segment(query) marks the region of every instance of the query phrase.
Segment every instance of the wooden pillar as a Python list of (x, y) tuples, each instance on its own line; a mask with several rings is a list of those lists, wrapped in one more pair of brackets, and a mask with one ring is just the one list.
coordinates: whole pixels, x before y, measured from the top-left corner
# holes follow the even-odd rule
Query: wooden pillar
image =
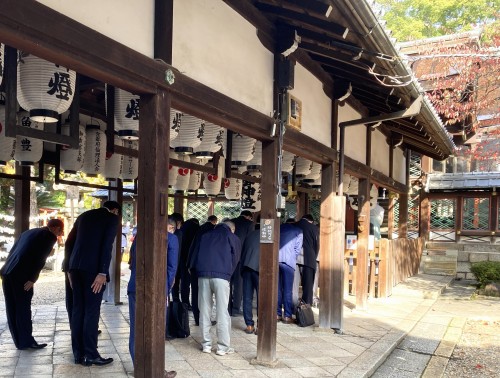
[(140, 99), (141, 103), (139, 150), (139, 183), (137, 203), (138, 211), (138, 236), (136, 262), (137, 266), (136, 277), (135, 367), (134, 377), (163, 377), (165, 368), (165, 304), (166, 264), (165, 241), (167, 233), (168, 176), (169, 126), (169, 119), (171, 98), (169, 93), (161, 89), (154, 95), (142, 95)]
[(490, 215), (491, 223), (490, 222), (491, 235), (490, 242), (493, 244), (497, 241), (496, 232), (500, 227), (499, 223), (500, 219), (500, 203), (499, 198), (496, 191), (491, 193), (491, 197), (490, 204), (491, 208), (490, 212), (491, 216)]
[(258, 326), (257, 353), (256, 362), (265, 365), (273, 365), (276, 361), (276, 348), (277, 326), (276, 317), (277, 295), (278, 269), (279, 235), (279, 222), (276, 212), (276, 202), (279, 184), (277, 163), (279, 151), (279, 144), (277, 140), (269, 141), (262, 141), (262, 160), (270, 164), (262, 164), (262, 178), (261, 185), (262, 189), (261, 220), (261, 229), (266, 221), (274, 222), (273, 243), (260, 243), (260, 258), (259, 287)]
[(406, 193), (402, 193), (399, 197), (399, 223), (398, 238), (402, 239), (407, 238), (407, 234), (408, 234), (407, 230), (408, 216), (408, 194)]
[(428, 194), (422, 189), (419, 196), (419, 237), (423, 237), (426, 241), (429, 240), (430, 234), (430, 221), (431, 211), (430, 200)]
[[(114, 301), (115, 305), (119, 305), (123, 304), (120, 299), (121, 280), (122, 242), (122, 237), (123, 217), (120, 217), (120, 223), (118, 227), (117, 232), (115, 247), (114, 274), (113, 283), (114, 281)], [(116, 201), (123, 207), (123, 184), (121, 179), (115, 179), (117, 181), (109, 183), (118, 189), (115, 191), (109, 191), (108, 199)]]
[(207, 216), (215, 215), (214, 214), (214, 205), (215, 203), (212, 198), (209, 198), (208, 203), (208, 211)]
[(16, 179), (14, 184), (15, 194), (15, 213), (14, 228), (15, 232), (14, 236), (17, 241), (21, 233), (29, 229), (30, 203), (30, 167), (22, 166), (16, 162), (16, 175), (22, 175), (23, 179), (19, 180)]
[(364, 178), (359, 179), (358, 200), (358, 238), (357, 242), (356, 281), (356, 309), (364, 309), (367, 307), (368, 287), (368, 269), (369, 253), (368, 249), (370, 220), (370, 183), (369, 179)]
[(296, 220), (300, 220), (305, 214), (309, 213), (309, 201), (308, 194), (303, 192), (299, 192), (297, 195), (298, 199), (297, 200), (297, 211)]
[(388, 212), (388, 239), (391, 240), (393, 239), (394, 229), (394, 225), (395, 215), (394, 211), (395, 209), (395, 205), (397, 201), (397, 197), (396, 197), (395, 193), (391, 192), (389, 193)]
[(184, 198), (180, 197), (174, 197), (174, 207), (173, 211), (178, 213), (184, 216)]
[(336, 185), (335, 181), (336, 165), (332, 164), (329, 165), (323, 165), (321, 181), (320, 242), (320, 266), (319, 285), (321, 292), (321, 296), (319, 316), (319, 326), (322, 328), (330, 328), (342, 331), (343, 325), (344, 263), (345, 215), (346, 200), (344, 196), (336, 196)]

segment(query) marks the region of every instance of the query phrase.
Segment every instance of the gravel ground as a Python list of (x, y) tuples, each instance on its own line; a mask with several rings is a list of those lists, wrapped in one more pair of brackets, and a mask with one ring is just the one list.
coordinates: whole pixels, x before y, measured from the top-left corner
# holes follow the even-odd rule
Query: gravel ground
[(468, 320), (463, 330), (462, 336), (458, 344), (457, 344), (445, 370), (444, 377), (500, 377), (500, 321)]

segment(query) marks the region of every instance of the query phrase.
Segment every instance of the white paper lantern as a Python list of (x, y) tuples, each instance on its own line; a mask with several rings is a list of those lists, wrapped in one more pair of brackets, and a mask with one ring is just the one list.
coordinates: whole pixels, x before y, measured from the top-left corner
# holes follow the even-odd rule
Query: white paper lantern
[[(15, 150), (16, 144), (16, 138), (12, 137), (6, 137), (5, 134), (6, 125), (5, 118), (5, 111), (4, 100), (0, 100), (0, 165), (5, 165), (9, 161), (14, 159)], [(3, 99), (3, 92), (1, 96)]]
[[(115, 180), (120, 177), (122, 173), (123, 161), (123, 155), (115, 153), (106, 152), (106, 156), (104, 168), (104, 176), (106, 180)], [(114, 145), (120, 145), (121, 143), (119, 136), (115, 132), (114, 139)]]
[[(222, 157), (219, 158), (219, 163), (216, 175), (212, 174), (204, 173), (203, 185), (207, 196), (216, 196), (220, 193), (222, 180), (224, 175), (225, 161), (226, 160)], [(207, 166), (212, 166), (212, 163), (208, 163)]]
[(295, 164), (295, 155), (287, 151), (283, 151), (282, 162), (282, 169), (281, 167), (282, 172), (287, 173), (291, 173)]
[(115, 87), (115, 97), (114, 116), (115, 128), (118, 132), (118, 136), (123, 139), (132, 140), (137, 140), (139, 136), (139, 118), (140, 114), (139, 110), (140, 96), (131, 93)]
[[(16, 161), (20, 162), (21, 165), (33, 165), (41, 159), (43, 152), (43, 140), (24, 136), (16, 136), (16, 145), (14, 157)], [(44, 124), (39, 122), (32, 121), (28, 113), (26, 112), (19, 112), (17, 118), (18, 126), (27, 127), (34, 129), (43, 130), (44, 128)]]
[[(75, 173), (82, 170), (84, 162), (86, 143), (86, 136), (85, 127), (80, 124), (78, 134), (79, 145), (77, 149), (72, 149), (65, 145), (61, 145), (60, 156), (60, 165), (61, 169), (63, 169), (65, 173)], [(70, 135), (70, 120), (68, 119), (61, 127), (61, 133), (64, 135)]]
[(0, 85), (2, 84), (3, 76), (4, 58), (4, 44), (0, 44), (0, 68), (1, 66), (0, 73)]
[[(169, 181), (169, 186), (172, 187), (175, 185), (178, 175), (178, 167), (174, 166), (171, 162), (169, 162), (168, 173), (169, 171), (169, 176), (168, 183)], [(178, 159), (178, 155), (174, 152), (171, 149), (169, 153), (169, 158), (172, 159)]]
[(105, 133), (101, 130), (99, 125), (94, 123), (86, 124), (86, 142), (84, 164), (82, 170), (84, 172), (90, 177), (95, 177), (100, 174), (103, 174), (105, 165), (107, 139)]
[(21, 107), (29, 112), (31, 119), (36, 122), (51, 123), (58, 121), (58, 115), (69, 109), (74, 96), (76, 72), (37, 57), (31, 54), (21, 53), (19, 59), (17, 69), (17, 98)]
[(212, 158), (213, 154), (221, 149), (224, 131), (222, 127), (209, 122), (205, 122), (205, 125), (203, 139), (201, 143), (198, 147), (194, 148), (194, 153), (197, 157), (209, 159)]
[[(178, 170), (178, 174), (177, 179), (175, 185), (173, 185), (173, 189), (176, 191), (183, 191), (188, 190), (190, 178), (190, 174), (191, 170), (187, 168), (178, 167), (177, 172)], [(181, 160), (187, 162), (191, 162), (190, 156), (188, 155), (183, 155), (179, 156), (179, 160)]]
[(302, 157), (298, 157), (296, 160), (295, 171), (296, 177), (299, 178), (303, 178), (309, 174), (311, 173), (312, 165), (312, 161), (306, 159)]
[[(123, 164), (121, 176), (124, 181), (134, 181), (138, 177), (138, 173), (139, 165), (138, 158), (134, 157), (128, 156), (123, 155)], [(134, 140), (123, 140), (123, 146), (130, 149), (138, 150), (138, 141)]]
[(239, 200), (241, 199), (242, 191), (242, 180), (237, 178), (225, 178), (224, 181), (224, 189), (225, 197), (230, 200)]
[(312, 162), (311, 169), (310, 173), (306, 175), (304, 179), (302, 181), (305, 183), (311, 183), (315, 181), (317, 179), (321, 177), (321, 164), (314, 162)]
[(347, 194), (356, 196), (357, 195), (358, 195), (359, 184), (359, 180), (357, 177), (351, 176), (350, 178), (349, 187), (346, 191)]
[(233, 133), (232, 146), (232, 157), (231, 166), (237, 166), (246, 165), (254, 156), (256, 140), (252, 138), (242, 135), (238, 133)]
[(171, 107), (170, 112), (170, 130), (169, 139), (171, 143), (178, 135), (180, 127), (181, 117), (182, 113)]
[[(243, 184), (241, 204), (241, 210), (248, 210), (252, 212), (257, 212), (261, 210), (261, 188), (260, 183), (254, 183), (249, 181), (243, 180)], [(261, 174), (258, 172), (253, 172), (249, 175), (256, 177), (261, 177)]]
[(204, 133), (204, 129), (205, 125), (200, 119), (193, 116), (186, 114), (182, 114), (179, 132), (176, 138), (171, 142), (170, 146), (173, 147), (175, 152), (181, 154), (192, 154), (195, 148), (199, 146), (203, 139)]
[[(188, 187), (188, 191), (192, 192), (198, 190), (200, 187), (203, 175), (202, 172), (194, 170), (190, 170), (190, 177)], [(202, 159), (198, 159), (191, 157), (191, 162), (195, 163), (196, 164), (203, 164), (203, 160)]]
[(262, 142), (260, 141), (256, 141), (255, 147), (254, 154), (253, 158), (249, 161), (247, 163), (247, 168), (248, 172), (259, 171), (262, 165)]

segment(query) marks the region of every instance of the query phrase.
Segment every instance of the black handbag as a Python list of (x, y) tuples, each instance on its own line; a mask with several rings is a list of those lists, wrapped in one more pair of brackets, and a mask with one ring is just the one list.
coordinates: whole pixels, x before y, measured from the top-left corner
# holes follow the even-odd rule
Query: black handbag
[(314, 315), (314, 314), (310, 305), (305, 303), (304, 303), (302, 299), (299, 299), (299, 303), (296, 309), (296, 321), (299, 327), (307, 327), (315, 324)]

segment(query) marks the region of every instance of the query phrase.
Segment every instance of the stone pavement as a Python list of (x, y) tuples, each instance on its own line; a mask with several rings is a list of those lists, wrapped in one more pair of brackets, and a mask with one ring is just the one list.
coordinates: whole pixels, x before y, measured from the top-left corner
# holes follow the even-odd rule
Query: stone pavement
[[(300, 328), (294, 325), (277, 324), (277, 367), (271, 368), (250, 364), (251, 360), (256, 357), (257, 336), (244, 334), (244, 322), (242, 317), (232, 317), (232, 346), (237, 350), (235, 354), (223, 356), (201, 353), (200, 346), (201, 335), (191, 316), (191, 336), (185, 339), (177, 339), (165, 342), (165, 361), (167, 370), (176, 370), (179, 377), (288, 377), (319, 377), (326, 376), (351, 377), (367, 377), (374, 373), (401, 341), (413, 342), (405, 336), (415, 336), (415, 344), (420, 343), (420, 339), (429, 340), (422, 344), (422, 350), (427, 344), (440, 345), (441, 335), (453, 335), (452, 323), (448, 321), (440, 327), (427, 326), (419, 323), (422, 319), (433, 318), (429, 312), (437, 297), (450, 282), (451, 277), (419, 275), (394, 288), (391, 298), (370, 300), (366, 311), (355, 310), (350, 302), (354, 302), (354, 297), (345, 297), (343, 334), (336, 334), (330, 330), (322, 330), (317, 327)], [(133, 368), (128, 351), (129, 320), (127, 298), (123, 297), (124, 306), (102, 304), (100, 328), (103, 332), (99, 339), (99, 351), (103, 356), (115, 358), (114, 364), (102, 367), (86, 367), (73, 364), (67, 316), (63, 302), (34, 306), (33, 312), (35, 336), (37, 341), (50, 343), (44, 350), (17, 351), (13, 345), (6, 322), (4, 301), (0, 301), (0, 376), (31, 377), (101, 377), (131, 377)], [(65, 285), (61, 280), (61, 291)]]

